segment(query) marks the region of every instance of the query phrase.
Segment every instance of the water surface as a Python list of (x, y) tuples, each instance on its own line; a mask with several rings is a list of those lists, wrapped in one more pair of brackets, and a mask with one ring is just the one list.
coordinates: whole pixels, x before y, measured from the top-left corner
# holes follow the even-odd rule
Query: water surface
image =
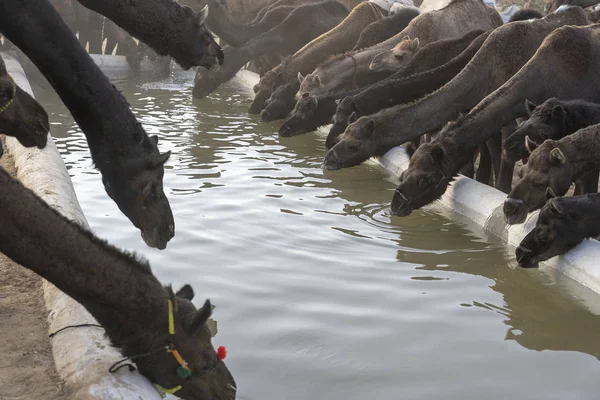
[(403, 218), (390, 217), (389, 208), (395, 180), (372, 163), (332, 173), (321, 169), (325, 138), (312, 134), (281, 140), (277, 137), (278, 124), (263, 124), (246, 113), (249, 101), (238, 89), (224, 87), (207, 99), (191, 101), (191, 73), (177, 73), (164, 81), (151, 83), (117, 82), (148, 132), (160, 136), (159, 148), (173, 153), (166, 166), (165, 189), (175, 214), (176, 235), (165, 251), (151, 250), (104, 192), (98, 172), (94, 171), (83, 135), (54, 95), (37, 93), (51, 116), (53, 136), (70, 172), (80, 202), (94, 232), (118, 246), (140, 252), (151, 261), (154, 272), (164, 282), (173, 282), (175, 289), (187, 282), (195, 288), (197, 305), (208, 297), (215, 303), (219, 330), (214, 343), (228, 346), (228, 365), (237, 381), (240, 399), (330, 400), (539, 399), (596, 399), (600, 390), (600, 319), (591, 309), (600, 302), (597, 295), (552, 272), (517, 269), (513, 254), (501, 242), (437, 206)]

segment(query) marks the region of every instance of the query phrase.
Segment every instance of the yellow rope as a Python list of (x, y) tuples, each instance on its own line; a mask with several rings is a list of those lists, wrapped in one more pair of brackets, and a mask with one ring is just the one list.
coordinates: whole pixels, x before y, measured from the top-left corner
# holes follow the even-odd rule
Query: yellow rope
[[(169, 394), (173, 394), (182, 389), (182, 386), (180, 385), (170, 389), (164, 388), (163, 387), (159, 385), (155, 385), (159, 390), (159, 392), (162, 392)], [(162, 397), (164, 397), (165, 396), (161, 393)]]
[(14, 80), (11, 75), (8, 75), (11, 80), (13, 84), (13, 90), (12, 97), (4, 106), (0, 107), (0, 113), (4, 112), (5, 111), (11, 106), (14, 101), (16, 94), (16, 83)]
[(175, 332), (174, 324), (173, 305), (172, 300), (168, 299), (168, 314), (169, 334), (174, 336)]

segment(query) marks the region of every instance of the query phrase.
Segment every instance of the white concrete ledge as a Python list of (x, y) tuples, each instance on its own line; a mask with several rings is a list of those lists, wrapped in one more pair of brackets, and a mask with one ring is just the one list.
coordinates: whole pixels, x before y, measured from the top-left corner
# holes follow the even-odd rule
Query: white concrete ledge
[[(104, 329), (91, 327), (70, 329), (62, 332), (50, 340), (57, 371), (67, 387), (72, 399), (123, 400), (139, 399), (150, 400), (159, 400), (160, 396), (151, 383), (137, 372), (131, 373), (126, 368), (113, 375), (108, 372), (108, 368), (116, 361), (122, 358), (121, 353), (114, 349), (104, 335)], [(28, 149), (21, 146), (15, 138), (6, 137), (7, 150), (13, 155), (17, 173), (17, 178), (63, 215), (89, 229), (86, 219), (80, 207), (69, 176), (62, 159), (51, 137), (43, 151), (36, 148)], [(46, 307), (49, 311), (48, 321), (50, 331), (53, 332), (68, 325), (87, 323), (97, 323), (83, 307), (45, 280), (43, 286)], [(11, 56), (1, 53), (8, 70), (20, 88), (33, 95), (30, 85), (20, 64)]]
[[(439, 202), (456, 212), (466, 217), (505, 240), (511, 246), (517, 247), (521, 241), (534, 227), (537, 220), (538, 212), (530, 214), (524, 224), (510, 226), (505, 223), (502, 207), (506, 194), (489, 186), (482, 184), (464, 176), (460, 176), (452, 183)], [(593, 240), (585, 240), (576, 248), (562, 256), (555, 257), (543, 263), (558, 270), (574, 280), (600, 294), (600, 242)], [(398, 177), (408, 166), (409, 160), (407, 155), (402, 147), (397, 147), (392, 149), (382, 157), (374, 160), (391, 173)], [(258, 74), (245, 70), (240, 70), (231, 84), (239, 85), (242, 91), (253, 98), (252, 87), (259, 81)], [(320, 133), (327, 133), (329, 128), (319, 128)]]

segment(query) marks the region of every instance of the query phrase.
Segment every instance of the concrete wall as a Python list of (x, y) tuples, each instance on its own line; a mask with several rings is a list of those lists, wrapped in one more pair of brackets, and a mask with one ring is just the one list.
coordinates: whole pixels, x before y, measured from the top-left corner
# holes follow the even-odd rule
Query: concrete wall
[[(121, 354), (113, 348), (104, 336), (104, 330), (95, 327), (69, 329), (51, 339), (52, 349), (57, 371), (74, 399), (120, 400), (131, 399), (157, 400), (161, 398), (149, 381), (136, 372), (132, 373), (125, 368), (114, 374), (108, 373), (108, 368), (116, 361), (122, 358)], [(27, 149), (21, 146), (15, 138), (6, 137), (7, 150), (14, 156), (15, 164), (18, 170), (17, 178), (57, 210), (70, 219), (88, 228), (88, 224), (80, 207), (68, 173), (54, 142), (50, 139), (45, 150)], [(46, 305), (49, 312), (48, 320), (50, 331), (53, 332), (67, 325), (87, 323), (96, 323), (92, 316), (81, 306), (45, 280), (43, 286)], [(8, 72), (12, 75), (19, 87), (31, 94), (31, 87), (19, 63), (9, 55), (2, 53)]]
[[(537, 220), (538, 212), (530, 214), (524, 224), (509, 226), (505, 223), (502, 207), (506, 194), (489, 186), (477, 182), (466, 177), (461, 176), (453, 182), (439, 201), (454, 211), (465, 216), (506, 241), (509, 246), (518, 246), (527, 233), (533, 229)], [(600, 294), (600, 242), (593, 240), (586, 240), (573, 250), (562, 256), (553, 258), (542, 264), (555, 268), (569, 277)], [(392, 149), (382, 157), (374, 160), (391, 173), (398, 177), (408, 166), (409, 158), (402, 147), (397, 147)], [(241, 91), (250, 97), (254, 96), (252, 88), (259, 80), (258, 75), (249, 71), (241, 70), (231, 83), (239, 86)], [(325, 135), (328, 131), (328, 127), (319, 129)]]

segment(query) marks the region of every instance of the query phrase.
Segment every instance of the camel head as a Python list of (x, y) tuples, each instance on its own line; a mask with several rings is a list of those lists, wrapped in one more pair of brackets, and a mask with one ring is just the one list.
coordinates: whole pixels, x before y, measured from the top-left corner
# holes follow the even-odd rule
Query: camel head
[(326, 140), (326, 148), (331, 149), (338, 141), (339, 137), (346, 129), (350, 124), (356, 121), (356, 113), (359, 111), (353, 98), (349, 96), (344, 98), (339, 101), (336, 110), (336, 112), (333, 118), (333, 122)]
[(157, 147), (158, 137), (152, 136), (142, 145), (154, 147), (151, 155), (142, 159), (127, 159), (115, 165), (111, 165), (104, 169), (103, 176), (103, 181), (107, 194), (115, 201), (119, 208), (141, 232), (142, 238), (148, 246), (160, 249), (165, 249), (169, 240), (174, 236), (174, 221), (171, 209), (163, 190), (164, 163), (169, 159), (170, 152), (160, 154)]
[(524, 222), (528, 213), (543, 207), (547, 200), (546, 192), (549, 187), (557, 195), (564, 195), (569, 189), (573, 180), (571, 168), (565, 155), (555, 140), (547, 140), (538, 147), (532, 142), (528, 142), (527, 147), (532, 151), (527, 162), (527, 170), (524, 176), (511, 191), (504, 203), (503, 210), (508, 223), (515, 224)]
[[(370, 158), (375, 151), (377, 145), (375, 137), (376, 122), (367, 115), (358, 119), (347, 127), (341, 139), (326, 153), (323, 164), (326, 169), (333, 170), (355, 166), (360, 164)], [(354, 121), (355, 113), (349, 118)]]
[(527, 142), (537, 144), (542, 143), (547, 139), (558, 139), (563, 136), (567, 121), (567, 116), (564, 108), (556, 98), (552, 98), (537, 106), (526, 99), (526, 111), (528, 115), (528, 119), (523, 122), (515, 132), (510, 135), (503, 143), (503, 157), (507, 160), (514, 162), (528, 157), (530, 152), (527, 147)]
[(234, 400), (236, 395), (236, 383), (223, 361), (224, 349), (217, 352), (211, 343), (212, 335), (207, 323), (212, 311), (211, 303), (207, 299), (201, 308), (197, 309), (191, 302), (194, 296), (194, 291), (189, 285), (185, 285), (174, 296), (171, 289), (167, 287), (168, 297), (162, 310), (152, 321), (157, 327), (149, 326), (146, 332), (152, 332), (153, 337), (139, 339), (143, 341), (146, 339), (152, 343), (146, 353), (155, 349), (155, 354), (139, 357), (131, 353), (133, 349), (124, 349), (127, 356), (133, 357), (141, 373), (165, 391), (185, 400)]
[(414, 56), (414, 55), (419, 49), (419, 38), (411, 39), (406, 35), (395, 47), (390, 50), (380, 53), (374, 57), (369, 66), (369, 69), (376, 72), (383, 72), (387, 71), (391, 72), (395, 72), (400, 70), (406, 66)]
[(313, 94), (321, 88), (322, 84), (321, 78), (319, 74), (312, 72), (314, 73), (307, 74), (305, 77), (298, 73), (298, 78), (300, 82), (300, 87), (298, 92), (297, 99), (305, 93)]
[(265, 106), (261, 113), (261, 121), (265, 122), (269, 122), (277, 120), (285, 119), (293, 109), (296, 102), (295, 97), (298, 87), (295, 81), (278, 87), (274, 90), (269, 99), (265, 102)]
[(17, 86), (13, 79), (8, 73), (2, 59), (0, 57), (0, 132), (7, 135), (16, 137), (21, 144), (26, 147), (32, 147), (45, 148), (47, 141), (47, 135), (49, 131), (49, 123), (48, 116), (44, 108), (32, 97), (27, 93)]
[(249, 108), (249, 114), (259, 114), (265, 107), (267, 101), (276, 89), (280, 86), (284, 84), (284, 79), (281, 71), (277, 68), (276, 68), (265, 73), (254, 87), (255, 96)]
[(183, 69), (187, 70), (194, 66), (199, 66), (208, 70), (218, 70), (224, 61), (224, 54), (223, 50), (215, 40), (211, 32), (205, 27), (204, 22), (208, 15), (209, 10), (207, 4), (199, 13), (195, 13), (192, 8), (186, 6), (182, 6), (188, 17), (182, 25), (176, 29), (179, 35), (178, 45), (172, 50), (170, 55), (178, 62)]
[(312, 96), (307, 93), (305, 93), (297, 102), (290, 116), (285, 121), (279, 131), (279, 135), (283, 137), (290, 137), (315, 130), (319, 127), (312, 124), (315, 119), (318, 103), (316, 96)]
[(546, 196), (548, 200), (541, 210), (535, 227), (521, 242), (516, 251), (516, 256), (519, 266), (526, 268), (537, 267), (539, 262), (545, 261), (555, 256), (565, 253), (573, 248), (585, 238), (585, 230), (581, 229), (581, 221), (590, 215), (583, 215), (579, 210), (578, 203), (587, 201), (589, 199), (576, 197), (568, 198), (556, 197), (552, 190), (548, 188)]
[(430, 142), (422, 145), (417, 149), (410, 159), (409, 166), (400, 176), (400, 182), (394, 193), (391, 206), (392, 214), (399, 216), (406, 216), (411, 214), (414, 209), (418, 209), (440, 198), (444, 193), (447, 187), (449, 180), (444, 168), (446, 154), (443, 147), (440, 143)]

